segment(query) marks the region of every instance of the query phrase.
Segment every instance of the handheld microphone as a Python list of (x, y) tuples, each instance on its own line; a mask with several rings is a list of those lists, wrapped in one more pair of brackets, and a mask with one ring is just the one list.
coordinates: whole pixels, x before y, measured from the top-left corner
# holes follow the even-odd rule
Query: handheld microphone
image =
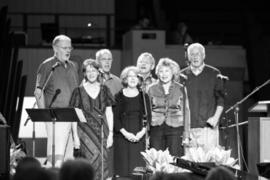
[(57, 89), (55, 94), (57, 94), (57, 95), (61, 93), (61, 89)]
[(50, 70), (54, 71), (60, 64), (60, 62), (56, 62), (52, 67), (52, 69)]
[(55, 93), (53, 97), (49, 106), (50, 107), (51, 107), (58, 95), (61, 93), (61, 89), (56, 89)]

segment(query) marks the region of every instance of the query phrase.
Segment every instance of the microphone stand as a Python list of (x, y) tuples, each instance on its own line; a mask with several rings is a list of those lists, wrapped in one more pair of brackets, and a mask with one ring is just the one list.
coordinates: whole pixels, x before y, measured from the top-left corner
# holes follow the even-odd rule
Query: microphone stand
[[(36, 150), (35, 145), (36, 134), (35, 131), (35, 123), (33, 120), (32, 125), (33, 123), (32, 132), (32, 156), (35, 157), (35, 148)], [(44, 90), (46, 87), (54, 71), (57, 66), (53, 67), (52, 68), (49, 75), (46, 80), (42, 88), (41, 89), (41, 90), (43, 94)], [(30, 119), (31, 119), (29, 115), (24, 124), (25, 127)], [(37, 104), (37, 101), (35, 101), (33, 105), (33, 109)], [(40, 97), (42, 96), (38, 97), (38, 99), (42, 98)]]
[[(188, 145), (189, 147), (190, 137), (190, 122), (187, 122), (186, 117), (187, 116), (186, 111), (187, 104), (186, 103), (188, 96), (187, 98), (187, 94), (186, 83), (187, 79), (181, 76), (182, 72), (183, 72), (187, 69), (185, 68), (179, 71), (179, 81), (183, 86), (183, 110), (184, 128), (184, 135), (182, 137), (182, 144), (184, 148), (184, 154), (186, 154), (187, 150)], [(188, 54), (187, 49), (189, 45), (190, 44), (186, 43), (184, 45), (184, 57), (187, 67), (190, 65), (189, 62), (188, 58)], [(182, 82), (181, 80), (182, 78)]]
[(52, 109), (50, 109), (52, 105), (56, 99), (58, 95), (59, 95), (61, 91), (59, 92), (57, 92), (58, 89), (57, 89), (52, 99), (49, 106), (50, 112), (52, 119), (52, 128), (53, 126), (52, 135), (52, 139), (53, 137), (52, 142), (52, 166), (54, 169), (55, 165), (55, 125), (57, 118), (56, 120), (56, 116)]
[[(55, 165), (55, 127), (56, 117), (53, 111), (51, 109), (50, 112), (52, 119), (52, 129), (53, 127), (52, 132), (52, 139), (53, 137), (52, 142), (52, 166), (54, 169)], [(51, 104), (53, 103), (52, 101)], [(50, 109), (50, 106), (49, 107)]]
[(52, 119), (52, 123), (53, 127), (52, 134), (53, 139), (52, 140), (52, 166), (54, 169), (55, 165), (55, 125), (57, 118), (56, 120), (56, 116), (52, 109), (50, 109), (52, 105), (56, 99), (57, 97), (61, 92), (61, 90), (59, 89), (57, 89), (50, 103), (49, 108)]
[[(49, 75), (48, 76), (42, 88), (41, 89), (41, 90), (43, 94), (45, 87), (46, 89), (47, 84), (51, 77), (55, 69), (58, 65), (53, 67), (52, 68)], [(25, 127), (30, 119), (30, 116), (29, 115), (24, 124)], [(33, 109), (37, 104), (36, 100), (33, 105)], [(42, 96), (38, 97), (38, 99), (42, 98), (40, 97)]]
[(184, 128), (184, 132), (182, 138), (183, 138), (182, 140), (182, 144), (184, 147), (184, 154), (186, 154), (187, 150), (188, 145), (189, 147), (190, 135), (190, 125), (186, 118), (187, 116), (186, 109), (187, 105), (186, 100), (187, 102), (187, 94), (186, 83), (186, 79), (183, 78), (183, 80), (181, 84), (183, 85), (183, 112)]
[[(98, 113), (98, 117), (99, 116), (101, 120), (100, 124), (101, 130), (100, 135), (101, 139), (101, 143), (100, 147), (101, 151), (101, 180), (104, 180), (104, 151), (103, 147), (104, 141), (104, 121), (103, 123), (104, 119), (103, 114), (99, 109), (94, 107), (94, 110)], [(100, 76), (101, 86), (100, 90), (101, 92), (103, 91), (103, 87), (105, 84), (105, 76), (103, 72), (100, 72)]]
[(242, 99), (236, 103), (228, 109), (225, 112), (225, 114), (229, 113), (230, 111), (234, 110), (235, 122), (237, 137), (237, 147), (238, 161), (240, 169), (242, 169), (241, 151), (240, 141), (239, 124), (239, 109), (240, 111), (239, 105), (243, 103), (245, 101), (252, 95), (258, 91), (263, 87), (270, 83), (270, 79), (269, 79), (266, 81), (261, 85), (257, 87), (250, 93)]
[[(143, 127), (146, 127), (145, 138), (145, 150), (147, 150), (149, 146), (148, 141), (148, 136), (149, 138), (148, 132), (149, 128), (148, 121), (149, 123), (148, 118), (148, 113), (146, 100), (145, 95), (145, 89), (143, 86), (141, 89), (143, 101), (144, 112), (143, 117), (143, 123), (142, 121)], [(146, 87), (146, 84), (143, 85)]]
[[(35, 136), (36, 138), (35, 131), (35, 123), (33, 120), (32, 125), (32, 157), (35, 157)], [(29, 115), (28, 116), (24, 124), (25, 127), (30, 119), (31, 119)], [(36, 108), (35, 107), (37, 104), (37, 102), (35, 101), (32, 107), (32, 108)]]

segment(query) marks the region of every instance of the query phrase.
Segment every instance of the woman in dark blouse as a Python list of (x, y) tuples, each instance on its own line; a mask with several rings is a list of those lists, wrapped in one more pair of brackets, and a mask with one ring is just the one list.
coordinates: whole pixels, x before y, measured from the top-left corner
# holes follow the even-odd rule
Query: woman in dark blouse
[(145, 139), (146, 127), (147, 123), (143, 124), (143, 120), (145, 113), (145, 106), (149, 115), (145, 118), (150, 120), (150, 114), (151, 114), (148, 96), (138, 89), (138, 84), (139, 86), (138, 69), (134, 66), (130, 66), (123, 70), (120, 77), (122, 81), (124, 87), (116, 96), (116, 103), (114, 109), (114, 116), (115, 122), (114, 145), (114, 152), (115, 162), (114, 160), (115, 173), (117, 176), (126, 177), (130, 175), (135, 167), (145, 166), (144, 161), (140, 152), (145, 150)]
[[(113, 120), (112, 105), (114, 101), (111, 93), (107, 86), (103, 86), (98, 82), (99, 68), (98, 64), (93, 59), (89, 59), (84, 61), (83, 65), (83, 69), (85, 81), (84, 80), (80, 87), (76, 88), (73, 92), (70, 103), (70, 106), (75, 107), (82, 109), (86, 118), (87, 122), (85, 123), (78, 123), (78, 133), (80, 140), (80, 148), (82, 153), (85, 158), (89, 160), (94, 169), (96, 174), (95, 179), (98, 180), (105, 179), (108, 177), (108, 163), (107, 165), (108, 153), (107, 155), (108, 149), (113, 145)], [(103, 151), (102, 153), (101, 144), (103, 139)], [(103, 125), (103, 132), (101, 132), (101, 125)], [(103, 166), (101, 163), (103, 158)]]

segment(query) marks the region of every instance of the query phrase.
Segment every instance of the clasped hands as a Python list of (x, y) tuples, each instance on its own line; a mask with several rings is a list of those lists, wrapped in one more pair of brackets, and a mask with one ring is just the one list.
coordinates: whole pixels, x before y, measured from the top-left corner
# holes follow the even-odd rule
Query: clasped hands
[(137, 133), (136, 134), (136, 135), (132, 133), (125, 130), (124, 128), (120, 130), (120, 131), (127, 140), (131, 142), (136, 142), (140, 141), (140, 140), (144, 135), (146, 131), (146, 130), (145, 126), (143, 129), (142, 127), (142, 130)]

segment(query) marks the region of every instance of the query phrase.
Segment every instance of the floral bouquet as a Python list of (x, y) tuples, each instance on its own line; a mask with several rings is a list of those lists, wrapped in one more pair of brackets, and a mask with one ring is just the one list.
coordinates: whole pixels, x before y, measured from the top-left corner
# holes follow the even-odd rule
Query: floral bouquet
[(18, 163), (18, 162), (26, 156), (25, 152), (20, 149), (22, 148), (16, 147), (11, 147), (10, 150), (10, 173), (11, 175), (15, 174), (15, 170)]
[(193, 147), (187, 148), (186, 153), (186, 155), (181, 157), (183, 159), (195, 162), (212, 162), (216, 164), (217, 165), (222, 165), (229, 166), (234, 168), (239, 169), (239, 167), (236, 163), (237, 161), (238, 160), (231, 157), (231, 150), (225, 150), (225, 148), (221, 146), (217, 146), (219, 147), (215, 147), (209, 150), (206, 150), (201, 147)]
[(142, 155), (146, 163), (146, 168), (154, 173), (159, 172), (169, 173), (184, 172), (189, 172), (188, 170), (175, 166), (171, 164), (172, 162), (173, 164), (174, 160), (173, 156), (171, 156), (167, 148), (165, 151), (158, 150), (158, 152), (155, 148), (151, 148), (151, 149), (144, 151), (146, 152), (141, 152)]

